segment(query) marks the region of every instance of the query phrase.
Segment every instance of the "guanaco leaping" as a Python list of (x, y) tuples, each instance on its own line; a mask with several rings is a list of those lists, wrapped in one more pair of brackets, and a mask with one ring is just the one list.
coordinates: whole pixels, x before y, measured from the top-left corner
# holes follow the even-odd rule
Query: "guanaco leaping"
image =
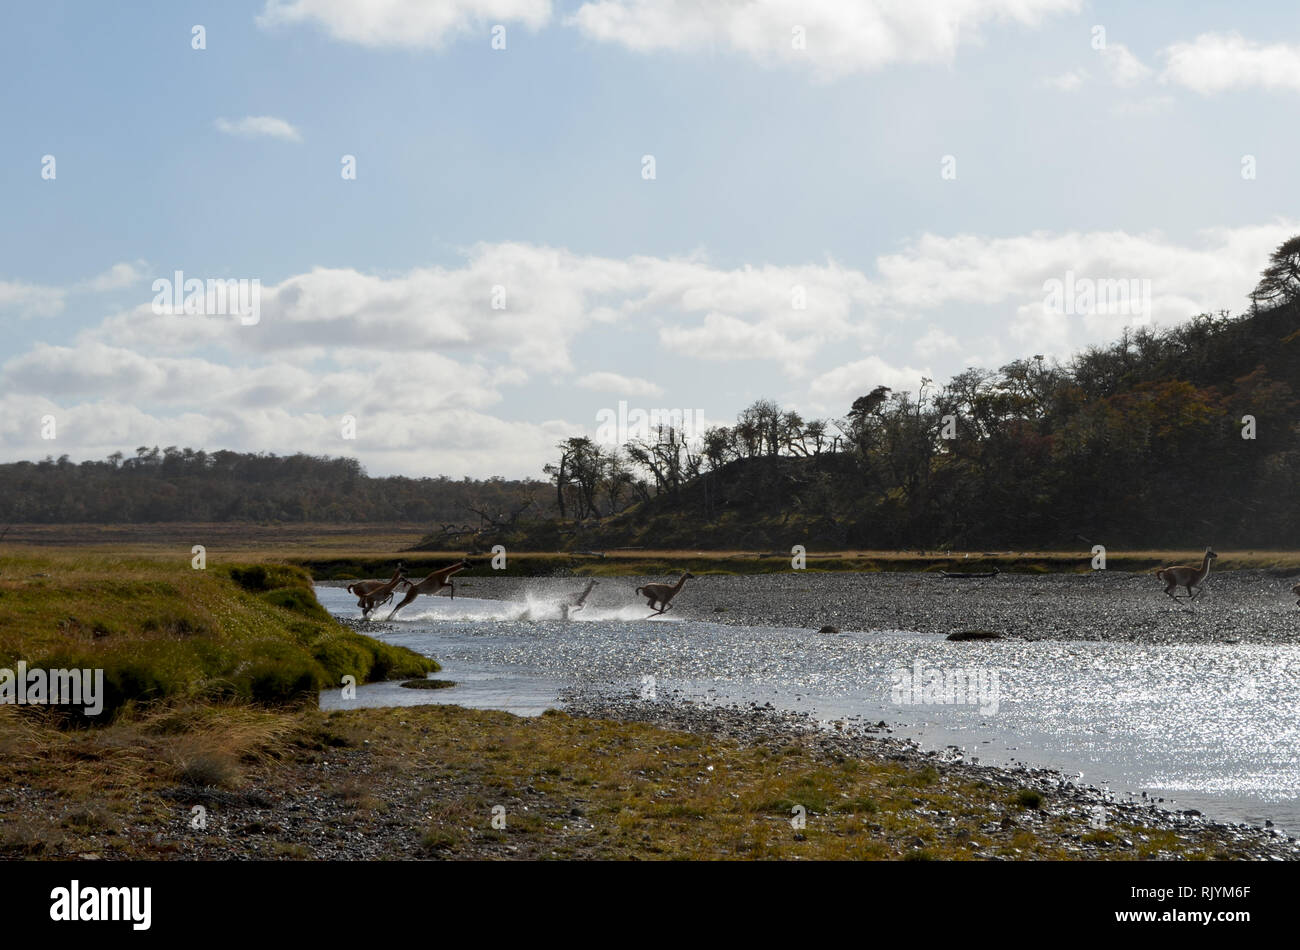
[(404, 574), (404, 566), (400, 561), (393, 576), (388, 582), (373, 580), (356, 582), (347, 586), (346, 590), (359, 597), (358, 606), (362, 611), (363, 619), (367, 619), (372, 611), (390, 601), (395, 590), (402, 583), (411, 584)]
[(585, 605), (585, 601), (598, 582), (595, 580), (591, 580), (583, 591), (573, 603), (562, 605), (563, 619), (566, 621), (570, 620), (572, 611), (581, 610)]
[(453, 575), (470, 567), (472, 563), (467, 559), (462, 559), (449, 566), (434, 571), (422, 580), (417, 582), (411, 583), (403, 599), (389, 614), (385, 621), (391, 621), (398, 611), (421, 594), (435, 595), (444, 587), (451, 588), (451, 597), (454, 598), (454, 585), (450, 579)]
[(647, 603), (652, 609), (659, 605), (655, 613), (661, 614), (668, 609), (670, 602), (680, 590), (687, 579), (691, 579), (695, 576), (688, 572), (684, 572), (675, 585), (663, 584), (648, 584), (635, 589), (636, 593), (647, 597)]
[[(1187, 589), (1189, 602), (1199, 595), (1203, 581), (1210, 571), (1211, 561), (1218, 556), (1208, 547), (1200, 567), (1188, 565), (1173, 566), (1160, 569), (1155, 572), (1157, 578), (1166, 583), (1165, 593), (1172, 599), (1178, 599), (1173, 592), (1180, 585)], [(1193, 588), (1198, 589), (1194, 595)]]

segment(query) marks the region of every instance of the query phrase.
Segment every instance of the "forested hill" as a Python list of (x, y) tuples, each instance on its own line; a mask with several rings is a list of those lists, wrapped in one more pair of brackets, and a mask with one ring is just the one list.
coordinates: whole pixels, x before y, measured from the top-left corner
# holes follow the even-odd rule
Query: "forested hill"
[(618, 480), (599, 476), (598, 449), (571, 439), (553, 473), (566, 472), (570, 514), (583, 516), (562, 525), (537, 525), (513, 543), (525, 547), (757, 548), (788, 551), (794, 543), (834, 550), (955, 547), (1075, 548), (1096, 543), (1133, 548), (1220, 546), (1295, 548), (1300, 541), (1300, 306), (1300, 295), (1239, 318), (1203, 316), (1170, 330), (1137, 329), (1109, 346), (1088, 349), (1063, 366), (1028, 358), (993, 371), (970, 369), (942, 386), (905, 394), (866, 385), (844, 419), (806, 421), (766, 400), (747, 408), (733, 426), (709, 431), (698, 453), (662, 438), (630, 448), (653, 469), (656, 492), (620, 510)]

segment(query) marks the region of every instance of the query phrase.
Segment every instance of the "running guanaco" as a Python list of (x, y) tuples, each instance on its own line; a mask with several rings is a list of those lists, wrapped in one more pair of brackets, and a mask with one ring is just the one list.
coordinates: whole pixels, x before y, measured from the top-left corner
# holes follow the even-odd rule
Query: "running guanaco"
[(682, 587), (687, 579), (695, 578), (690, 572), (684, 572), (675, 585), (663, 584), (649, 584), (636, 588), (635, 592), (648, 598), (647, 603), (652, 609), (656, 607), (656, 602), (660, 605), (657, 609), (656, 613), (663, 613), (669, 606), (670, 602)]
[(573, 603), (562, 605), (563, 619), (567, 621), (571, 619), (572, 612), (583, 609), (586, 600), (598, 582), (595, 580), (591, 580), (583, 591)]
[[(1166, 583), (1165, 593), (1173, 599), (1177, 599), (1173, 591), (1180, 586), (1186, 587), (1190, 601), (1202, 592), (1201, 586), (1210, 569), (1211, 561), (1218, 557), (1211, 548), (1207, 548), (1201, 566), (1180, 565), (1163, 568), (1155, 572), (1157, 578)], [(1193, 595), (1193, 588), (1197, 588), (1197, 592)]]
[(369, 613), (377, 607), (387, 603), (392, 598), (392, 594), (401, 583), (410, 583), (405, 576), (403, 566), (400, 561), (393, 576), (388, 582), (373, 580), (356, 582), (347, 586), (347, 591), (359, 597), (358, 606), (362, 610), (363, 618), (368, 618)]
[(455, 586), (449, 579), (455, 574), (471, 566), (469, 559), (463, 559), (453, 564), (434, 571), (422, 580), (411, 584), (405, 594), (404, 598), (389, 614), (385, 621), (391, 621), (397, 612), (421, 594), (435, 595), (444, 587), (451, 588), (451, 597), (454, 598)]

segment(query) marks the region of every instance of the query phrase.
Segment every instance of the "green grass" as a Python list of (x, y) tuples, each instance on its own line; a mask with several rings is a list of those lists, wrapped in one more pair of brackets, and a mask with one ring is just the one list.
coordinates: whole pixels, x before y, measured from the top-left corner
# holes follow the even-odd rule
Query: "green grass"
[[(1239, 858), (1199, 829), (1163, 832), (1118, 819), (1103, 832), (1088, 829), (1089, 816), (1068, 801), (916, 762), (827, 756), (812, 735), (758, 746), (642, 724), (601, 721), (555, 713), (532, 718), (442, 705), (323, 713), (316, 709), (179, 703), (137, 709), (100, 730), (62, 730), (6, 706), (0, 712), (0, 856), (67, 856), (89, 851), (117, 858), (175, 857), (177, 821), (197, 795), (209, 793), (210, 819), (238, 832), (237, 848), (259, 844), (256, 856), (309, 859), (310, 847), (282, 841), (283, 814), (251, 814), (237, 801), (252, 793), (283, 804), (307, 795), (347, 805), (317, 819), (305, 816), (304, 835), (327, 829), (372, 837), (386, 858), (479, 857), (639, 859), (834, 859), (966, 860), (993, 855), (1016, 859), (1084, 857), (1065, 843), (1072, 840), (1106, 845), (1087, 858)], [(6, 800), (4, 789), (21, 787), (40, 793)], [(505, 828), (492, 825), (493, 807), (505, 808)]]
[(283, 704), (314, 698), (320, 689), (339, 685), (346, 674), (360, 682), (421, 675), (439, 669), (434, 661), (363, 635), (337, 623), (316, 601), (310, 577), (302, 569), (286, 565), (219, 565), (195, 571), (185, 559), (170, 562), (89, 554), (57, 553), (0, 559), (0, 664), (10, 668), (21, 659), (33, 667), (103, 669), (105, 673), (105, 712), (95, 720), (105, 722), (127, 706), (181, 698)]

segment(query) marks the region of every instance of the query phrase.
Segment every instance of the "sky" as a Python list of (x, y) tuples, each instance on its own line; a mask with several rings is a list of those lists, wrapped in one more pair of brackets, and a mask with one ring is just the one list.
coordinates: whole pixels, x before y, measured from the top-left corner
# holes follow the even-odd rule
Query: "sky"
[[(722, 425), (759, 397), (813, 418), (837, 418), (877, 384), (915, 392), (922, 381), (1038, 355), (1063, 360), (1134, 325), (1171, 326), (1204, 312), (1241, 312), (1271, 249), (1299, 230), (1300, 9), (1291, 3), (1089, 2), (1082, 0), (751, 0), (242, 0), (116, 4), (44, 0), (6, 4), (0, 59), (0, 462), (66, 455), (78, 461), (146, 445), (357, 456), (372, 475), (538, 477), (560, 439), (589, 434), (616, 408), (675, 410)], [(190, 281), (237, 281), (244, 298), (186, 294)]]

